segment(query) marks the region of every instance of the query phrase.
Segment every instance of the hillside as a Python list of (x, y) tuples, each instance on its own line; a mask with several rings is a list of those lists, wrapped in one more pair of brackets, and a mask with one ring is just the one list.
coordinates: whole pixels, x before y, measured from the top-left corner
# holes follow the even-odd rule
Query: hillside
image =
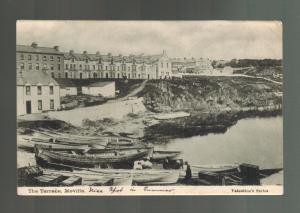
[(181, 79), (160, 81), (154, 80), (148, 81), (144, 89), (138, 95), (144, 97), (144, 103), (147, 109), (154, 112), (170, 112), (175, 111), (204, 112), (216, 112), (228, 109), (240, 110), (244, 108), (273, 106), (282, 103), (282, 97), (278, 96), (282, 91), (282, 86), (267, 81), (263, 79), (248, 78), (240, 77), (204, 77), (193, 77)]

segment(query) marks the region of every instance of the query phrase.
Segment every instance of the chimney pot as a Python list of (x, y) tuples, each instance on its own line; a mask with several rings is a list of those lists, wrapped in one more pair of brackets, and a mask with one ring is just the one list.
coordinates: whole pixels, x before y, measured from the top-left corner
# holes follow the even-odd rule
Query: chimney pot
[(53, 48), (57, 51), (59, 51), (59, 46), (54, 46)]
[(36, 48), (38, 46), (36, 42), (32, 42), (31, 46), (34, 48)]

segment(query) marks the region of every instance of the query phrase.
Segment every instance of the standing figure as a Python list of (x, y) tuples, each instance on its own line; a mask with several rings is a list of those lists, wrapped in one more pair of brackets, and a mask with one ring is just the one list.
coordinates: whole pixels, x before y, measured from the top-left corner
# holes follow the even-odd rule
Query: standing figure
[(186, 174), (184, 180), (187, 181), (191, 180), (192, 176), (192, 172), (190, 166), (187, 161), (185, 162), (186, 168)]

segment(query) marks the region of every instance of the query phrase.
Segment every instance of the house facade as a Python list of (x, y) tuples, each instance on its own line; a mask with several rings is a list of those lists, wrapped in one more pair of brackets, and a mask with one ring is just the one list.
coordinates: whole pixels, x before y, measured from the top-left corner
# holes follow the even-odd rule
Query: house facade
[(95, 78), (105, 78), (116, 79), (120, 78), (133, 79), (150, 79), (169, 78), (172, 76), (171, 63), (167, 56), (165, 51), (159, 55), (133, 55), (125, 56), (121, 55), (114, 56), (110, 53), (103, 55), (98, 52), (94, 54), (88, 53), (86, 50), (82, 53), (75, 53), (72, 49), (68, 53), (64, 53), (64, 78), (80, 79)]
[(93, 83), (89, 85), (85, 86), (82, 86), (82, 94), (90, 95), (95, 96), (111, 97), (115, 97), (115, 83), (114, 81), (112, 82), (99, 82)]
[(59, 51), (59, 46), (54, 46), (53, 48), (49, 47), (41, 47), (36, 43), (34, 42), (30, 45), (16, 45), (16, 63), (17, 69), (23, 72), (28, 71), (43, 71), (56, 78), (63, 78), (64, 62), (64, 54)]
[(34, 113), (40, 113), (45, 111), (58, 110), (60, 107), (60, 103), (59, 86), (57, 82), (49, 75), (44, 71), (40, 71), (38, 72), (30, 70), (26, 71), (21, 71), (17, 72), (17, 116), (22, 115)]

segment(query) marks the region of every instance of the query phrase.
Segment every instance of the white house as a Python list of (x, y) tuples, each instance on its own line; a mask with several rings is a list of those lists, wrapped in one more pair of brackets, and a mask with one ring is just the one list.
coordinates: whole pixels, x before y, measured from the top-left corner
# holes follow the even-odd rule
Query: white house
[(59, 86), (57, 82), (49, 75), (43, 71), (25, 71), (23, 72), (18, 72), (17, 75), (17, 115), (21, 115), (34, 113), (38, 113), (51, 110), (56, 110), (60, 108), (60, 103)]
[(78, 94), (78, 90), (76, 85), (72, 82), (72, 79), (60, 78), (61, 79), (56, 79), (57, 83), (59, 84), (60, 90), (60, 97), (64, 97), (70, 95), (76, 95)]
[(109, 81), (111, 82), (99, 82), (93, 83), (89, 85), (85, 86), (82, 86), (82, 94), (85, 94), (95, 96), (111, 97), (115, 97), (115, 82), (113, 81)]

